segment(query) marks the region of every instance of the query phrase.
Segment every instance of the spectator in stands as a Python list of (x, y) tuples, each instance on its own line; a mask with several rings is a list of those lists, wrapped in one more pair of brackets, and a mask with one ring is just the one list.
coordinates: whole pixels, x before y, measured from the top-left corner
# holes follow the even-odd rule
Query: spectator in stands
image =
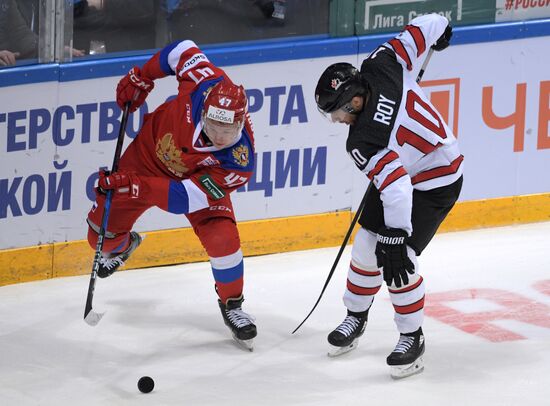
[[(161, 0), (78, 0), (78, 10), (75, 3), (74, 26), (74, 43), (77, 48), (84, 49), (86, 53), (119, 52), (137, 50), (146, 50), (164, 46), (165, 40), (156, 41), (157, 14)], [(94, 44), (102, 44), (103, 48), (100, 52), (94, 48)]]
[(17, 59), (30, 58), (34, 58), (37, 56), (38, 44), (38, 36), (27, 26), (26, 22), (17, 6), (16, 0), (0, 0), (0, 67), (4, 66), (15, 65)]

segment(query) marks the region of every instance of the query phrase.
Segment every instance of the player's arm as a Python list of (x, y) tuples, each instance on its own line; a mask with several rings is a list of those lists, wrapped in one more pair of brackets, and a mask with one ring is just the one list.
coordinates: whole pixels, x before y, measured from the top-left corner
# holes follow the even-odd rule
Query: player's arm
[(131, 103), (130, 112), (134, 111), (141, 106), (154, 86), (154, 80), (168, 76), (175, 75), (180, 83), (180, 91), (191, 92), (195, 87), (206, 79), (213, 79), (224, 74), (223, 70), (215, 67), (193, 41), (185, 40), (172, 43), (159, 51), (144, 64), (142, 68), (135, 66), (127, 75), (122, 78), (117, 87), (117, 103), (122, 109), (127, 102)]
[(412, 193), (413, 189), (410, 176), (402, 165), (399, 155), (394, 151), (360, 142), (348, 144), (349, 154), (357, 166), (369, 179), (379, 191), (383, 203), (385, 224), (389, 228), (404, 230), (406, 234), (410, 236), (412, 232), (412, 224), (411, 220), (412, 206)]
[(377, 266), (383, 268), (383, 277), (388, 286), (394, 285), (398, 288), (409, 283), (408, 275), (414, 273), (414, 265), (408, 256), (406, 242), (407, 237), (412, 234), (412, 198), (413, 190), (410, 177), (403, 166), (397, 153), (387, 148), (378, 149), (372, 145), (357, 143), (354, 148), (350, 150), (350, 154), (359, 168), (371, 181), (380, 193), (383, 207), (385, 225), (377, 233), (377, 242), (375, 254), (377, 259)]
[(421, 61), (426, 54), (427, 50), (432, 47), (437, 50), (441, 50), (447, 47), (452, 34), (452, 29), (448, 20), (444, 17), (434, 13), (421, 16), (411, 20), (401, 33), (387, 43), (394, 51), (398, 57), (399, 61), (409, 72), (421, 65)]
[[(185, 40), (172, 43), (156, 53), (150, 60), (146, 62), (142, 69), (143, 75), (153, 80), (170, 75), (176, 75), (179, 81), (188, 81), (196, 84), (201, 78), (201, 71), (212, 71), (212, 77), (223, 75), (223, 71), (212, 64), (208, 58), (192, 40)], [(189, 75), (190, 71), (194, 74)]]

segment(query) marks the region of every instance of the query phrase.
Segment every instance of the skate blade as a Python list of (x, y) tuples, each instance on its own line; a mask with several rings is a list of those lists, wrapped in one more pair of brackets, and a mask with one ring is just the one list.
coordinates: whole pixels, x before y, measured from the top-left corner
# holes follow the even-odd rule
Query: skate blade
[(396, 380), (405, 378), (423, 372), (424, 368), (423, 358), (419, 357), (416, 361), (411, 364), (404, 365), (398, 366), (390, 366), (390, 374), (392, 378)]
[(353, 350), (358, 347), (358, 338), (356, 338), (350, 345), (343, 347), (338, 347), (333, 345), (329, 345), (329, 350), (327, 354), (330, 357), (337, 357)]
[(246, 340), (242, 340), (237, 338), (236, 335), (233, 334), (233, 338), (238, 345), (242, 348), (251, 352), (253, 352), (254, 346), (253, 339)]

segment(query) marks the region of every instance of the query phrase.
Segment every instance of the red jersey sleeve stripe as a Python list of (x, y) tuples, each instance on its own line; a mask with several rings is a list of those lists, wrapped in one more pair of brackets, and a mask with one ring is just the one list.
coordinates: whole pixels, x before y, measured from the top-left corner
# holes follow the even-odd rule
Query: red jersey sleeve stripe
[(425, 51), (426, 47), (426, 42), (423, 34), (420, 28), (412, 25), (407, 25), (405, 28), (411, 35), (414, 41), (417, 48), (417, 57), (418, 57)]
[(421, 299), (416, 302), (409, 305), (402, 306), (394, 305), (394, 310), (395, 308), (396, 313), (404, 315), (405, 314), (410, 314), (418, 311), (422, 309), (423, 310), (425, 297), (423, 296)]
[(401, 42), (401, 41), (395, 38), (391, 40), (390, 39), (389, 43), (397, 54), (406, 62), (408, 71), (412, 70), (412, 66), (410, 58), (405, 48)]
[(379, 192), (381, 192), (388, 186), (400, 178), (406, 175), (407, 175), (407, 173), (405, 169), (401, 166), (388, 175), (380, 187), (378, 188)]
[(465, 156), (461, 155), (453, 161), (450, 165), (433, 168), (429, 170), (423, 171), (412, 177), (412, 183), (413, 185), (418, 183), (453, 174), (457, 172)]
[(362, 296), (373, 295), (375, 295), (379, 290), (381, 286), (381, 285), (374, 287), (361, 287), (354, 284), (347, 280), (347, 288), (351, 293)]
[(390, 151), (378, 161), (374, 168), (367, 174), (367, 177), (371, 180), (382, 171), (385, 166), (389, 163), (393, 161), (398, 158), (398, 156), (396, 152), (392, 151)]
[(381, 274), (380, 271), (366, 271), (359, 268), (351, 264), (350, 265), (350, 269), (351, 267), (352, 271), (360, 275), (367, 276), (378, 276)]
[(422, 276), (419, 276), (419, 280), (415, 283), (412, 285), (411, 285), (404, 289), (399, 290), (397, 289), (388, 289), (390, 293), (395, 294), (399, 294), (409, 292), (417, 288), (423, 281), (423, 280)]

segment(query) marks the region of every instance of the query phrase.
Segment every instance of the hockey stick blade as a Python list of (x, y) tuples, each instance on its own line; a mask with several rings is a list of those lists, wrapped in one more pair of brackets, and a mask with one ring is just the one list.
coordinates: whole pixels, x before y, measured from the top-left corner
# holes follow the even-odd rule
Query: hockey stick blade
[(96, 326), (104, 315), (105, 313), (106, 312), (101, 313), (97, 313), (91, 309), (90, 310), (86, 316), (85, 314), (84, 321), (91, 326)]

